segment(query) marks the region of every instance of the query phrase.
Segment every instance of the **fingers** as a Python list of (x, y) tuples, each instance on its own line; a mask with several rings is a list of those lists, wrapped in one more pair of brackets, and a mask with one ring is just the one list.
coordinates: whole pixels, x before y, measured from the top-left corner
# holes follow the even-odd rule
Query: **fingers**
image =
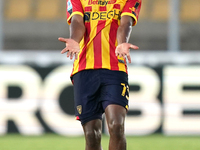
[(71, 52), (69, 55), (69, 56), (72, 61), (74, 54), (75, 56), (75, 52)]
[(116, 50), (116, 53), (115, 51), (116, 56), (122, 57), (122, 54)]
[(129, 53), (127, 54), (122, 54), (116, 53), (116, 56), (120, 56), (118, 57), (121, 58), (123, 57), (123, 59), (127, 59), (125, 58), (127, 57), (129, 63), (131, 63), (131, 58)]
[(139, 47), (135, 45), (130, 44), (130, 46), (129, 47), (136, 50), (140, 48)]
[(65, 43), (67, 42), (67, 39), (65, 38), (59, 37), (58, 40)]
[(63, 54), (69, 51), (67, 48), (64, 48), (61, 52), (61, 54)]
[(73, 59), (74, 54), (76, 54), (73, 49), (71, 50), (70, 51), (68, 47), (64, 48), (61, 52), (61, 54), (63, 54), (67, 52), (67, 55), (66, 56), (71, 58), (69, 59)]
[(131, 59), (130, 54), (127, 54), (127, 58), (129, 63), (131, 63)]
[(61, 51), (61, 54), (63, 54), (69, 51), (69, 47), (67, 46), (70, 44), (66, 43), (66, 47)]
[(67, 52), (66, 56), (70, 58), (72, 60), (74, 56), (76, 60), (77, 58), (78, 60), (78, 53), (73, 51), (70, 51), (66, 49), (63, 49), (61, 52), (62, 54)]
[(78, 53), (79, 55), (80, 48), (78, 43), (72, 39), (70, 39), (59, 37), (58, 40), (65, 43), (66, 45), (66, 46), (61, 52), (61, 54), (67, 53), (67, 55), (65, 55), (71, 59), (73, 59), (74, 56), (76, 60), (78, 57)]
[(78, 53), (76, 53), (75, 56), (75, 60), (78, 59)]

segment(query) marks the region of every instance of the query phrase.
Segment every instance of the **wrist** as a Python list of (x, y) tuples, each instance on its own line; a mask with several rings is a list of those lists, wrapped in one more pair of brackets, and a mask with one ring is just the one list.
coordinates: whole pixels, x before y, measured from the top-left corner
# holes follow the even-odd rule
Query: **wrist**
[(117, 47), (124, 45), (130, 44), (126, 42), (121, 42), (123, 43), (118, 43)]

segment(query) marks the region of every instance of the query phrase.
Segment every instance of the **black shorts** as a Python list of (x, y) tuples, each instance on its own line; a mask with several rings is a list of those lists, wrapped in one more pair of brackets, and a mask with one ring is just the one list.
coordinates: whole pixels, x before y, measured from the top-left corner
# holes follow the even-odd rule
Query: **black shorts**
[(82, 125), (89, 121), (96, 119), (102, 119), (102, 115), (108, 105), (113, 104), (120, 105), (124, 107), (124, 108), (128, 110), (129, 89), (128, 80), (128, 76), (125, 72), (119, 71), (113, 71), (105, 69), (100, 69), (96, 70), (86, 70), (79, 72), (72, 77), (72, 78), (74, 85), (74, 91), (75, 111), (76, 119), (81, 121)]

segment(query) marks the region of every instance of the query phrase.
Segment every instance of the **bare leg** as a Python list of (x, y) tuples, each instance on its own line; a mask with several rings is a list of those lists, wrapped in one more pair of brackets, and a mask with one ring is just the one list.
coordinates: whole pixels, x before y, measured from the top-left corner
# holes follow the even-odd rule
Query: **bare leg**
[(102, 150), (101, 145), (101, 139), (102, 125), (102, 121), (98, 119), (96, 120), (94, 120), (90, 121), (83, 125), (84, 135), (85, 133), (86, 146), (85, 150)]
[(110, 136), (109, 146), (109, 150), (126, 150), (126, 140), (124, 132), (124, 124), (126, 113), (126, 109), (123, 107), (119, 105), (110, 105), (106, 107), (105, 113), (107, 122)]

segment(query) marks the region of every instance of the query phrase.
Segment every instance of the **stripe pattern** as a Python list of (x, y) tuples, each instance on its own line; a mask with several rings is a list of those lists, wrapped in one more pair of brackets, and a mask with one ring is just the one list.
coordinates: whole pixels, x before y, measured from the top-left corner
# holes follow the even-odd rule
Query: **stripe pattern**
[[(80, 71), (88, 69), (98, 69), (102, 68), (105, 69), (122, 71), (127, 73), (127, 68), (126, 61), (122, 58), (116, 57), (115, 53), (115, 49), (117, 45), (117, 38), (116, 40), (117, 30), (120, 22), (120, 18), (123, 14), (132, 16), (135, 20), (134, 25), (138, 22), (137, 21), (139, 13), (138, 9), (140, 9), (141, 2), (137, 0), (126, 0), (128, 1), (120, 0), (104, 0), (106, 1), (98, 0), (70, 0), (71, 4), (67, 3), (71, 8), (74, 11), (72, 12), (67, 11), (67, 18), (69, 25), (71, 20), (70, 18), (75, 14), (81, 14), (84, 18), (86, 30), (84, 37), (80, 43), (81, 50), (79, 54), (78, 59), (74, 61), (74, 65), (72, 75)], [(137, 9), (133, 7), (137, 5)]]

